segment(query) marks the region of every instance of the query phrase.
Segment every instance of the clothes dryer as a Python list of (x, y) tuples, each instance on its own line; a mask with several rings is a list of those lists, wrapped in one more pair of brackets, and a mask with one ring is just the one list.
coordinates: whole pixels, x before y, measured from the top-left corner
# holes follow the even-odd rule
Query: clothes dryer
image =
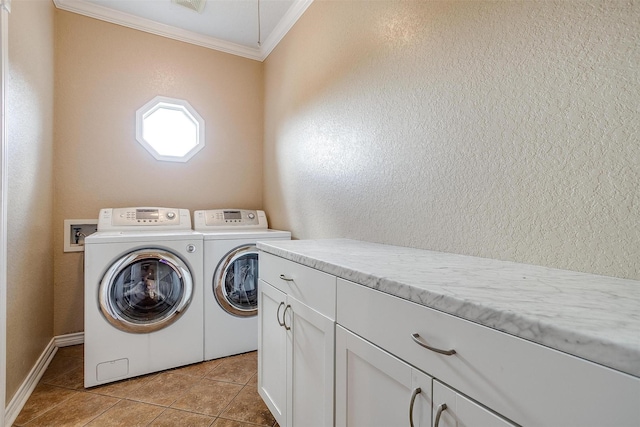
[(85, 331), (84, 386), (88, 387), (197, 362), (203, 361), (203, 235), (192, 230), (189, 210), (183, 209), (159, 208), (119, 208), (100, 210), (97, 232), (85, 239)]
[(204, 359), (208, 360), (256, 350), (258, 337), (257, 307), (258, 301), (258, 252), (255, 242), (270, 240), (289, 240), (291, 236), (290, 232), (269, 229), (265, 213), (258, 210), (203, 210), (194, 212), (194, 229), (204, 235), (204, 280), (205, 284), (204, 307)]

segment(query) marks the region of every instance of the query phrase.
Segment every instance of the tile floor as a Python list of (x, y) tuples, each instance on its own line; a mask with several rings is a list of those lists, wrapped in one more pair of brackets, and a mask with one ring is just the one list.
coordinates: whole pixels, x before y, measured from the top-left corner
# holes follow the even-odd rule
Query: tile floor
[(13, 426), (48, 426), (126, 427), (145, 426), (241, 427), (278, 426), (273, 417), (257, 393), (257, 356), (256, 352), (204, 362), (92, 388), (83, 389), (83, 345), (60, 348), (16, 420)]

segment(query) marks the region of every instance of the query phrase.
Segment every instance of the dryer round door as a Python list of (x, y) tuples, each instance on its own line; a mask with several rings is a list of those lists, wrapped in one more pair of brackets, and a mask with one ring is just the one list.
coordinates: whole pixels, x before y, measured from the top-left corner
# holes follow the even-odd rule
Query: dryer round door
[(139, 333), (147, 333), (159, 330), (172, 324), (183, 314), (191, 302), (193, 294), (193, 279), (186, 264), (174, 254), (160, 249), (141, 249), (127, 254), (112, 264), (101, 281), (99, 288), (99, 304), (104, 317), (115, 327), (126, 332)]
[(230, 314), (241, 317), (257, 316), (258, 300), (258, 250), (254, 244), (237, 247), (226, 254), (219, 263), (214, 274), (213, 283), (213, 289), (216, 300), (223, 309)]

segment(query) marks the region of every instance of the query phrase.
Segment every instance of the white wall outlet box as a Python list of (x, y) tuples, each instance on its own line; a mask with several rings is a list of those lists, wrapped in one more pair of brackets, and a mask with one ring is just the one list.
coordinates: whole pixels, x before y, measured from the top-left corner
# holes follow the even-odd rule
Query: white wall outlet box
[(87, 236), (96, 232), (98, 220), (96, 219), (68, 219), (64, 221), (64, 252), (75, 252), (84, 251), (84, 238)]

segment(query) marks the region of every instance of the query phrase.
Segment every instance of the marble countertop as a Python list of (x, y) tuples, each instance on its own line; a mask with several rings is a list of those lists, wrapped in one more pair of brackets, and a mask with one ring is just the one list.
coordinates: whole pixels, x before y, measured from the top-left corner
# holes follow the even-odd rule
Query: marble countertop
[(636, 281), (496, 260), (342, 239), (258, 242), (258, 249), (354, 282), (565, 352), (640, 378), (640, 282)]

